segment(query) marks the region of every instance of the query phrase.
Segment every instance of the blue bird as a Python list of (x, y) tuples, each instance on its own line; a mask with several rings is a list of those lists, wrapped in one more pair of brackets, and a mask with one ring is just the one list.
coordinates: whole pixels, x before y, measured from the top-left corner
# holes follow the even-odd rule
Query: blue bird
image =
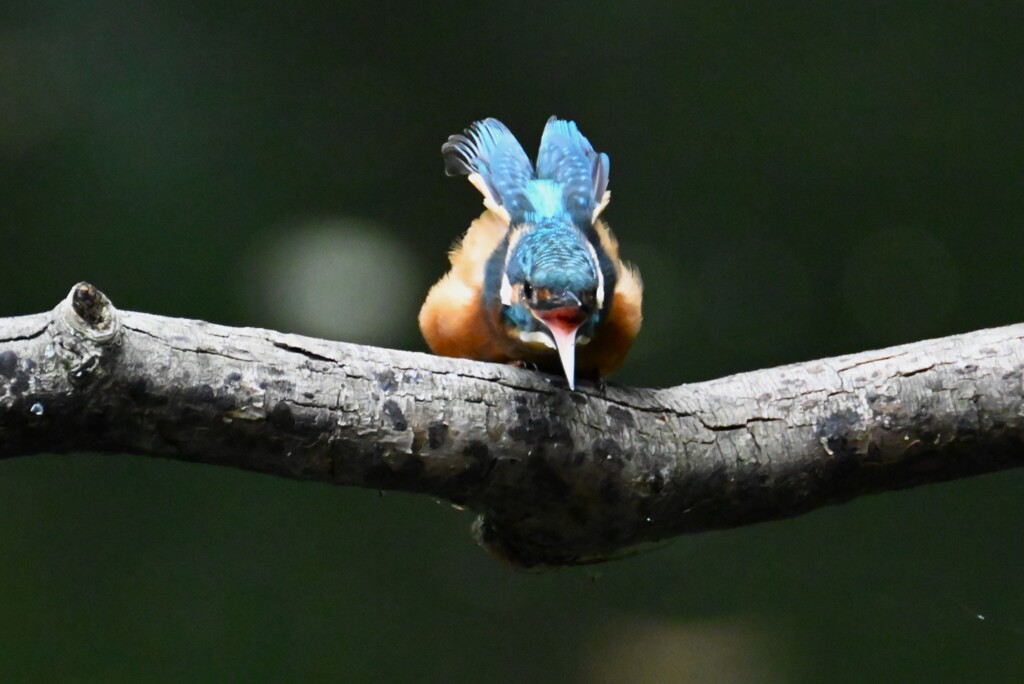
[(598, 218), (609, 202), (609, 156), (596, 152), (574, 123), (552, 117), (544, 129), (535, 169), (508, 127), (492, 117), (475, 123), (462, 134), (453, 136), (441, 147), (448, 175), (465, 175), (484, 197), (485, 210), (450, 253), (451, 269), (430, 291), (419, 315), (420, 328), (430, 348), (437, 354), (497, 362), (528, 363), (550, 371), (560, 366), (573, 389), (577, 370), (592, 377), (603, 377), (620, 366), (641, 326), (642, 285), (638, 272), (620, 259), (617, 241), (606, 224)]

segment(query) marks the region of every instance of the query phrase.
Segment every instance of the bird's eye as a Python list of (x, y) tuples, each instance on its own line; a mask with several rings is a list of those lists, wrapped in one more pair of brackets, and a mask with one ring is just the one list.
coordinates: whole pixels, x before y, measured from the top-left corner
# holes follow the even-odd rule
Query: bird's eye
[(522, 293), (524, 298), (529, 299), (533, 299), (534, 290), (532, 284), (528, 281), (524, 281), (522, 288)]

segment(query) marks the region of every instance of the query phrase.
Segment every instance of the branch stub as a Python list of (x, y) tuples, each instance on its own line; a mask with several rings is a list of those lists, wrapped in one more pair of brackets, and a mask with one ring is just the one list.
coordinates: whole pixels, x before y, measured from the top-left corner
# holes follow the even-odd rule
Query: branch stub
[(59, 306), (62, 319), (72, 331), (81, 335), (96, 343), (106, 343), (118, 333), (119, 323), (116, 310), (109, 298), (88, 282), (80, 282), (72, 288), (68, 295)]

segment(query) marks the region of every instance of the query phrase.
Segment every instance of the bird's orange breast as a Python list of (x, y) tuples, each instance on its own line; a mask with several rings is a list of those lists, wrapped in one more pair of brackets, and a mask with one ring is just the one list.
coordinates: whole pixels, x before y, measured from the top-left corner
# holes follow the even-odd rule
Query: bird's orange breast
[(577, 367), (586, 372), (595, 373), (603, 377), (613, 372), (623, 363), (642, 324), (642, 303), (643, 287), (638, 271), (620, 258), (618, 242), (605, 222), (597, 219), (594, 224), (602, 248), (614, 264), (616, 269), (617, 281), (608, 313), (596, 331), (594, 339), (588, 344), (577, 348)]
[(507, 224), (496, 214), (488, 210), (472, 223), (464, 238), (450, 251), (451, 270), (431, 288), (419, 314), (419, 325), (430, 350), (439, 355), (499, 362), (509, 360), (502, 348), (503, 342), (496, 333), (483, 303), (483, 290), (487, 261), (502, 241), (507, 231)]

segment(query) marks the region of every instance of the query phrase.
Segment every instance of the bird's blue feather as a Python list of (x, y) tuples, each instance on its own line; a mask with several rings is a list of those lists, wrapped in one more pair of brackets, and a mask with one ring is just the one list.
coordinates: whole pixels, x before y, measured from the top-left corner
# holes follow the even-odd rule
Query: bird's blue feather
[(540, 223), (523, 235), (516, 245), (508, 265), (510, 279), (516, 279), (521, 273), (535, 285), (552, 290), (578, 292), (597, 289), (597, 266), (594, 262), (583, 235), (570, 223), (555, 220)]
[(526, 186), (525, 193), (530, 202), (532, 210), (527, 220), (532, 223), (537, 223), (549, 218), (555, 218), (567, 215), (563, 201), (563, 188), (556, 182), (549, 180), (533, 180)]
[(519, 223), (526, 213), (533, 210), (525, 189), (535, 176), (533, 167), (522, 147), (508, 128), (494, 117), (473, 123), (463, 134), (453, 135), (442, 147), (442, 154), (446, 163), (446, 171), (450, 175), (478, 173), (495, 200), (508, 211), (513, 223)]
[(498, 120), (491, 118), (476, 122), (461, 134), (451, 136), (442, 149), (448, 175), (478, 173), (495, 201), (507, 210), (513, 224), (566, 216), (583, 229), (589, 228), (595, 211), (607, 190), (610, 162), (606, 154), (596, 152), (574, 122), (551, 117), (543, 132), (536, 171), (519, 143), (509, 129)]
[(606, 154), (596, 152), (586, 138), (580, 132), (574, 122), (551, 117), (548, 122), (543, 133), (537, 160), (537, 175), (539, 179), (553, 181), (562, 187), (564, 207), (578, 225), (589, 226), (592, 222), (594, 210), (600, 203), (607, 188), (610, 163)]

